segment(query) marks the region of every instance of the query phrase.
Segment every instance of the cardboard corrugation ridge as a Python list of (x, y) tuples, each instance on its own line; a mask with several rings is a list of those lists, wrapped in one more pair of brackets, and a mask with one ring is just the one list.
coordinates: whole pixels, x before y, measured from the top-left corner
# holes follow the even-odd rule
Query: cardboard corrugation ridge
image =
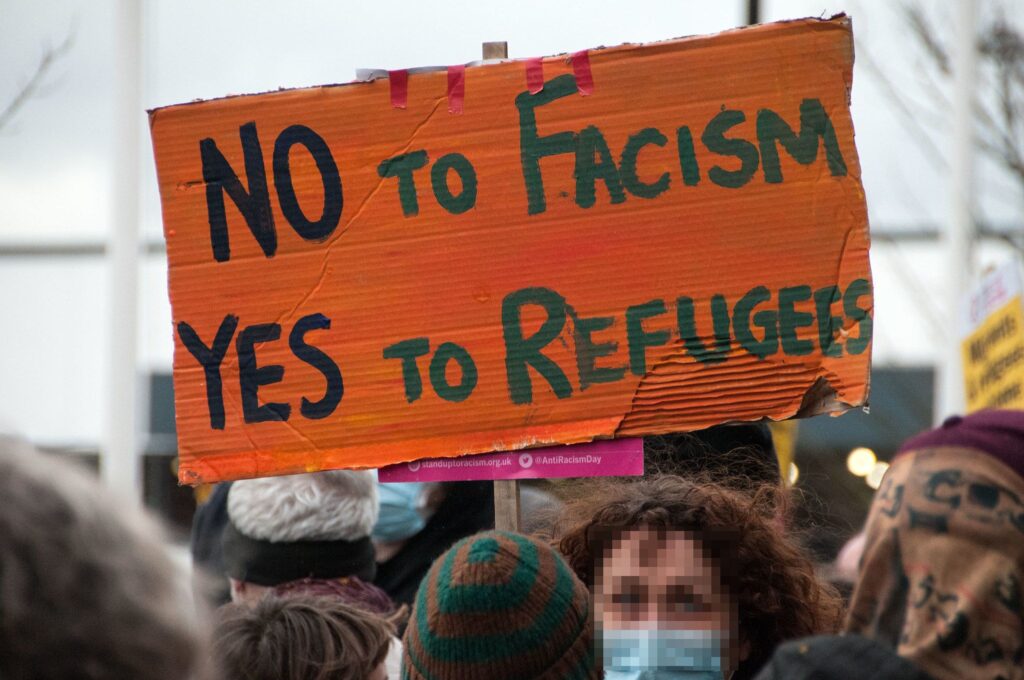
[[(620, 173), (626, 139), (645, 128), (657, 128), (667, 139), (665, 146), (644, 145), (636, 164), (637, 178), (649, 184), (667, 171), (669, 188), (653, 199), (626, 191), (618, 204), (598, 178), (592, 207), (578, 202), (572, 153), (540, 160), (546, 209), (530, 215), (515, 97), (527, 89), (524, 61), (467, 65), (461, 113), (449, 112), (447, 71), (409, 72), (406, 109), (393, 108), (386, 80), (235, 96), (154, 109), (150, 115), (168, 249), (170, 295), (175, 326), (187, 322), (208, 346), (226, 314), (238, 315), (239, 323), (221, 366), (224, 428), (212, 428), (204, 371), (175, 330), (175, 384), (182, 482), (191, 483), (344, 467), (372, 467), (430, 456), (450, 456), (701, 428), (723, 422), (833, 414), (867, 404), (872, 311), (867, 214), (849, 110), (853, 49), (851, 21), (842, 16), (784, 22), (698, 37), (590, 50), (593, 92), (566, 96), (536, 109), (538, 136), (597, 126)], [(833, 127), (847, 173), (833, 175), (820, 139), (814, 161), (802, 165), (777, 143), (782, 182), (767, 182), (762, 162), (744, 184), (734, 189), (711, 182), (709, 168), (737, 169), (739, 158), (710, 152), (701, 137), (710, 120), (724, 110), (742, 111), (746, 118), (723, 135), (757, 144), (756, 117), (763, 108), (775, 112), (798, 133), (802, 101), (817, 98)], [(344, 203), (338, 226), (322, 241), (303, 241), (282, 213), (272, 159), (278, 134), (294, 124), (308, 127), (323, 139), (339, 170)], [(277, 238), (277, 254), (266, 258), (230, 197), (224, 199), (231, 254), (227, 262), (213, 260), (199, 140), (212, 139), (245, 188), (249, 186), (238, 129), (251, 121), (258, 130)], [(542, 350), (566, 373), (572, 394), (560, 399), (532, 368), (532, 403), (514, 404), (507, 380), (501, 309), (508, 294), (533, 286), (557, 291), (571, 311), (559, 336)], [(735, 305), (747, 291), (763, 285), (772, 297), (752, 311), (779, 310), (779, 290), (800, 286), (849, 294), (858, 280), (869, 292), (830, 305), (839, 357), (821, 353), (815, 300), (794, 302), (794, 311), (814, 316), (813, 324), (796, 327), (794, 340), (814, 345), (811, 353), (779, 350), (759, 359), (735, 337)], [(248, 326), (280, 323), (280, 339), (256, 344), (257, 365), (284, 367), (282, 380), (259, 387), (259, 401), (290, 404), (288, 421), (244, 422), (236, 337)], [(344, 378), (344, 397), (328, 417), (307, 420), (299, 411), (303, 396), (314, 402), (324, 394), (325, 376), (289, 350), (289, 333), (298, 319), (317, 313), (330, 318), (331, 328), (312, 331), (305, 338), (335, 362)], [(692, 297), (699, 341), (713, 344), (710, 300), (721, 293), (728, 303), (732, 339), (724, 362), (698, 363), (679, 334), (676, 298)], [(454, 403), (438, 397), (429, 379), (430, 356), (446, 341), (465, 347), (475, 361), (479, 382), (467, 399)], [(443, 210), (432, 190), (431, 169), (444, 155), (462, 153), (477, 173), (477, 202), (460, 215)], [(620, 380), (580, 387), (575, 324), (596, 317), (614, 317), (591, 341), (619, 343), (616, 351), (595, 359), (597, 367), (627, 366)], [(643, 322), (646, 331), (669, 330), (668, 343), (648, 348), (643, 375), (631, 373), (625, 309), (663, 299), (666, 311)], [(422, 148), (430, 159), (415, 175), (419, 213), (404, 216), (395, 178), (378, 175), (380, 161)], [(302, 213), (315, 219), (324, 205), (321, 177), (307, 150), (297, 144), (289, 154), (292, 181)], [(417, 336), (429, 338), (430, 353), (417, 361), (423, 384), (421, 397), (407, 401), (400, 361), (382, 358), (383, 348)], [(690, 128), (700, 174), (697, 185), (684, 184), (676, 136), (679, 125)], [(570, 54), (543, 59), (545, 86), (573, 73)], [(523, 307), (523, 335), (532, 335), (544, 317), (536, 306)]]

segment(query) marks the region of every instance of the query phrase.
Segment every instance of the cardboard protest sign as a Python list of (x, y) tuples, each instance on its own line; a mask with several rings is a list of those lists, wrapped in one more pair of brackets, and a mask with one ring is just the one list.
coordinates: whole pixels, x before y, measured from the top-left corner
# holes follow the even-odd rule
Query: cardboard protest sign
[(402, 461), (703, 428), (717, 423), (837, 412), (866, 402), (873, 309), (866, 210), (849, 107), (854, 42), (848, 18), (781, 23), (647, 45), (627, 45), (558, 57), (454, 67), (436, 73), (392, 72), (387, 79), (189, 103), (150, 112), (163, 210), (176, 347), (174, 364), (181, 481), (188, 483), (344, 467), (376, 467)]
[(1011, 261), (985, 275), (969, 298), (964, 313), (961, 342), (967, 411), (971, 412), (986, 408), (1024, 408), (1024, 307), (1020, 266), (1016, 261)]
[(584, 444), (538, 448), (515, 452), (503, 452), (444, 458), (429, 458), (381, 467), (377, 473), (380, 482), (427, 482), (485, 480), (542, 479), (616, 476), (638, 476), (644, 474), (644, 450), (642, 437), (594, 441)]

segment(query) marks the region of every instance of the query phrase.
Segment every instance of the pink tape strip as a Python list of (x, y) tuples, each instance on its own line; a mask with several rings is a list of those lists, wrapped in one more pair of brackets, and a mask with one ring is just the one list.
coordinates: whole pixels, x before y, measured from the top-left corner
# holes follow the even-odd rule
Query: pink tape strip
[(571, 60), (579, 94), (583, 96), (592, 95), (594, 87), (588, 52), (584, 50), (575, 53), (571, 56)]
[(526, 77), (528, 90), (532, 94), (536, 94), (542, 91), (544, 86), (543, 61), (541, 58), (532, 58), (526, 60)]
[(404, 69), (389, 71), (390, 97), (392, 107), (403, 109), (407, 108), (408, 72)]
[(463, 110), (465, 91), (465, 65), (457, 65), (455, 66), (449, 66), (447, 70), (447, 86), (448, 108), (450, 114), (461, 114)]

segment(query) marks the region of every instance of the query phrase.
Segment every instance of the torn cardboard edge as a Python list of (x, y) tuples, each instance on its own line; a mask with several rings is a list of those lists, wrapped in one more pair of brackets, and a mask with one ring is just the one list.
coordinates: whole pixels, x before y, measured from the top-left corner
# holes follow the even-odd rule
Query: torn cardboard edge
[[(413, 457), (388, 465), (401, 466), (427, 459), (438, 460), (490, 455), (512, 455), (535, 450), (634, 439), (642, 440), (643, 436), (630, 435), (618, 436), (613, 433), (579, 437), (569, 442), (529, 435), (524, 430), (517, 437), (505, 438), (491, 442), (492, 446), (486, 450), (479, 450), (475, 447), (458, 451), (450, 455), (432, 455)], [(778, 417), (765, 416), (760, 418), (740, 419), (718, 422), (713, 426), (728, 426), (756, 423), (780, 422), (820, 415), (838, 417), (855, 408), (861, 408), (868, 412), (867, 387), (865, 393), (865, 401), (860, 404), (852, 404), (835, 399), (835, 391), (824, 377), (819, 377), (806, 392), (799, 407)], [(179, 466), (179, 484), (195, 486), (211, 479), (219, 479), (216, 462), (207, 457), (199, 458), (183, 452)], [(303, 464), (276, 470), (274, 474), (282, 475), (333, 469), (376, 469), (369, 465), (358, 465), (345, 468), (311, 465), (308, 461)], [(217, 454), (218, 459), (235, 456), (249, 457), (253, 462), (252, 474), (240, 478), (256, 478), (262, 476), (259, 461), (262, 456), (272, 455), (262, 451)], [(318, 449), (317, 455), (322, 457), (325, 453), (342, 452), (342, 448)], [(211, 474), (205, 476), (200, 468), (207, 468)], [(666, 435), (681, 430), (661, 432)]]

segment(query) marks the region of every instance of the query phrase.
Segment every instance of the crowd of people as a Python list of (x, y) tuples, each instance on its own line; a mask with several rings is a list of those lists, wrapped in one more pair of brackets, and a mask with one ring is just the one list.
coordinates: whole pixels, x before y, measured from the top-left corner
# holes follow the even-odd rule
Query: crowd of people
[[(907, 440), (875, 494), (865, 526), (840, 557), (846, 569), (826, 571), (814, 562), (792, 517), (791, 490), (782, 483), (769, 430), (757, 423), (645, 439), (646, 474), (642, 477), (565, 481), (548, 489), (524, 488), (522, 532), (495, 531), (492, 484), (483, 482), (380, 484), (373, 471), (342, 470), (221, 483), (198, 510), (192, 531), (193, 578), (170, 561), (161, 528), (130, 503), (113, 497), (86, 473), (13, 440), (0, 440), (0, 680), (183, 680), (560, 680), (564, 679), (807, 680), (853, 679), (1024, 680), (1024, 411), (979, 411)], [(842, 592), (826, 575), (851, 572), (852, 588)]]

